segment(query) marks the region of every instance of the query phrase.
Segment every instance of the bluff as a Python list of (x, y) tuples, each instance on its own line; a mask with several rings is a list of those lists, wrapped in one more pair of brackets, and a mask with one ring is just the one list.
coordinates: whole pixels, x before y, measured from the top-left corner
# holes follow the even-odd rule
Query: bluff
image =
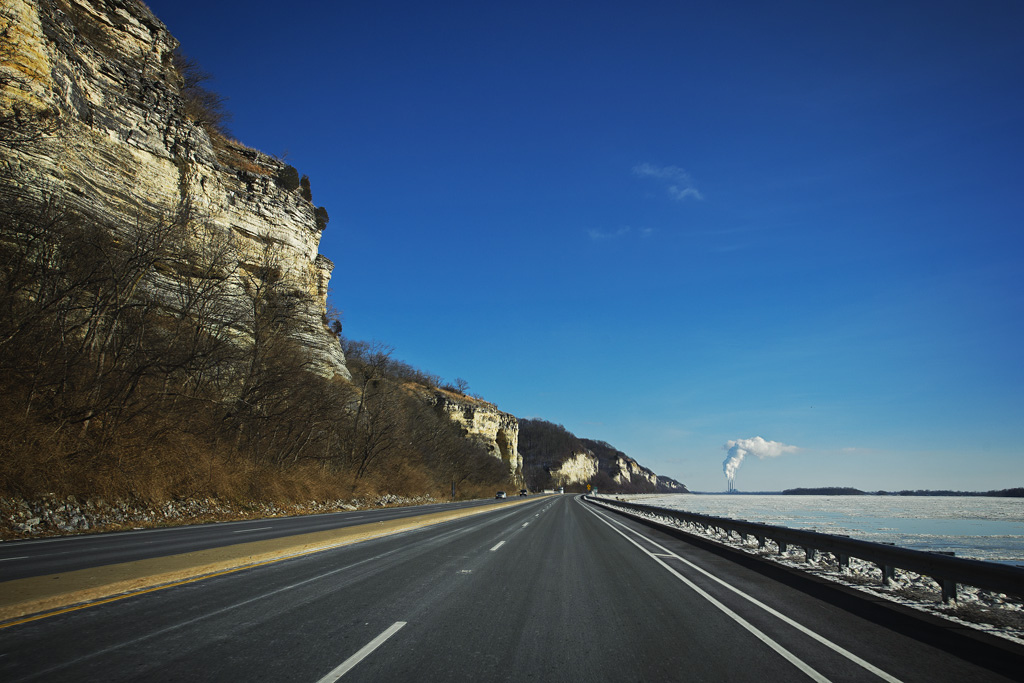
[[(231, 304), (222, 307), (222, 323), (241, 344), (254, 333), (236, 321), (239, 309), (251, 308), (254, 298), (272, 285), (288, 303), (289, 315), (285, 331), (308, 355), (307, 366), (322, 376), (350, 377), (340, 343), (325, 325), (327, 287), (334, 265), (317, 251), (328, 215), (313, 205), (308, 183), (301, 183), (295, 168), (209, 130), (187, 101), (184, 78), (174, 63), (178, 42), (142, 2), (133, 0), (7, 0), (3, 14), (4, 48), (0, 54), (0, 72), (5, 86), (0, 115), (17, 130), (36, 123), (39, 135), (0, 135), (0, 197), (6, 202), (25, 200), (54, 204), (113, 227), (122, 242), (174, 229), (208, 260), (216, 250)], [(164, 278), (195, 278), (195, 264), (182, 259), (163, 263)], [(144, 285), (158, 290), (164, 287), (158, 274)], [(169, 293), (164, 300), (173, 308), (176, 298)]]
[(561, 426), (542, 420), (521, 420), (520, 425), (520, 451), (523, 455), (525, 480), (531, 488), (547, 488), (553, 486), (576, 486), (589, 484), (603, 490), (634, 492), (687, 492), (685, 485), (671, 478), (658, 475), (628, 455), (605, 442), (579, 438)]
[[(605, 444), (574, 441), (573, 446), (524, 460), (519, 420), (488, 402), (437, 388), (439, 382), (414, 379), (427, 402), (411, 407), (404, 400), (405, 373), (378, 372), (387, 364), (372, 354), (358, 362), (327, 325), (326, 297), (333, 264), (318, 251), (328, 212), (314, 204), (309, 180), (284, 162), (230, 139), (209, 114), (177, 52), (178, 42), (140, 0), (6, 0), (0, 7), (0, 251), (9, 267), (0, 280), (0, 349), (8, 374), (3, 394), (9, 411), (48, 439), (59, 432), (61, 441), (0, 445), (0, 477), (26, 491), (55, 491), (54, 481), (37, 477), (57, 447), (67, 450), (66, 493), (92, 495), (92, 477), (100, 465), (115, 494), (133, 495), (148, 485), (153, 499), (187, 497), (200, 490), (223, 496), (230, 486), (214, 483), (213, 467), (223, 468), (222, 481), (250, 483), (258, 466), (273, 487), (293, 466), (297, 492), (310, 481), (300, 470), (304, 465), (342, 476), (392, 489), (403, 471), (409, 483), (462, 480), (486, 490), (500, 477), (517, 484), (607, 482), (626, 488), (686, 490)], [(445, 417), (474, 447), (423, 437), (426, 423)], [(491, 454), (483, 469), (464, 466), (465, 452)], [(32, 223), (20, 220), (25, 206), (32, 210)]]
[(506, 465), (510, 480), (519, 487), (523, 482), (523, 459), (518, 450), (519, 430), (519, 423), (513, 415), (499, 410), (492, 404), (483, 400), (456, 394), (439, 389), (430, 394), (427, 400), (440, 413), (462, 428), (466, 437), (484, 447), (491, 456), (498, 458)]
[(651, 488), (658, 491), (673, 492), (683, 492), (687, 490), (685, 486), (673, 479), (658, 475), (648, 468), (641, 465), (633, 458), (605, 442), (586, 439), (581, 439), (582, 443), (596, 457), (598, 470), (607, 473), (615, 484), (628, 488)]

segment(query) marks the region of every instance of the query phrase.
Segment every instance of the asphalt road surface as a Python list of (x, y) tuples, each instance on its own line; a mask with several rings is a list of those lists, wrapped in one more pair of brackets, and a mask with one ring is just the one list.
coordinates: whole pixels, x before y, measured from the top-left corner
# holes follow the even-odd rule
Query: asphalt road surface
[(473, 501), (311, 515), (149, 529), (99, 534), (91, 534), (5, 542), (0, 545), (0, 582), (188, 552), (328, 530), (397, 519), (447, 510), (460, 509), (493, 504), (494, 500)]
[(849, 681), (1011, 681), (1024, 675), (1022, 648), (994, 646), (957, 628), (909, 618), (865, 600), (847, 599), (830, 589), (681, 540), (566, 495), (538, 499), (470, 517), (85, 608), (0, 629), (0, 680), (5, 681), (376, 681)]

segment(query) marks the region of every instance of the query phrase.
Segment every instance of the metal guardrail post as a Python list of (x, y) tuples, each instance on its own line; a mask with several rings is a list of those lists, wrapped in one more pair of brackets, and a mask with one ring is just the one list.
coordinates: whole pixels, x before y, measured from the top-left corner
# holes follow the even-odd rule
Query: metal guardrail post
[(883, 562), (874, 564), (882, 571), (882, 583), (886, 586), (890, 586), (895, 575), (895, 567), (891, 565), (890, 565)]
[(957, 582), (949, 579), (933, 577), (940, 586), (941, 588), (941, 598), (943, 603), (949, 603), (951, 600), (956, 602), (958, 591), (958, 586)]

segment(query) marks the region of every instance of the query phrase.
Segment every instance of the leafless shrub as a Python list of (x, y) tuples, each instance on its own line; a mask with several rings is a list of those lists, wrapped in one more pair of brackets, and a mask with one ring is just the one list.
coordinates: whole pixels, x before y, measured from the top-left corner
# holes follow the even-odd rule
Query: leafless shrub
[(172, 55), (172, 62), (182, 79), (182, 92), (186, 116), (197, 124), (204, 127), (211, 133), (227, 138), (230, 134), (227, 125), (231, 119), (231, 115), (226, 106), (227, 97), (207, 88), (205, 84), (212, 80), (213, 76), (200, 65), (197, 61), (177, 50)]

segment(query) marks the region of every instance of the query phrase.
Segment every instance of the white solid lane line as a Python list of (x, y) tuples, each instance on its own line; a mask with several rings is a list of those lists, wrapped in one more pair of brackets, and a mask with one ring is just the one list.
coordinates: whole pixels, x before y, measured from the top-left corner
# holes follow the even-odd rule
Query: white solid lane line
[[(617, 529), (620, 534), (658, 562), (669, 571), (692, 587), (690, 582), (660, 559), (660, 557), (668, 557), (681, 562), (786, 623), (808, 636), (862, 667), (889, 683), (902, 683), (899, 679), (878, 668), (861, 658), (751, 596), (736, 588), (654, 541), (613, 519), (607, 517), (602, 513), (598, 515), (609, 525), (614, 524), (639, 537), (665, 553), (652, 553), (641, 546)], [(599, 514), (591, 509), (594, 514)]]
[(406, 625), (407, 622), (395, 622), (395, 623), (329, 673), (320, 679), (317, 683), (332, 683), (340, 678), (362, 661), (394, 634)]
[(498, 543), (489, 550), (493, 552), (497, 550), (506, 543), (504, 542), (506, 541), (501, 541)]
[(821, 674), (760, 630), (688, 579), (680, 574), (658, 557), (644, 548), (638, 543), (614, 526), (603, 514), (588, 508), (587, 509), (606, 525), (655, 561), (694, 591), (780, 655), (817, 683), (831, 683), (829, 679)]
[(0, 559), (0, 562), (5, 561), (10, 561), (23, 559), (27, 559), (30, 557), (28, 556), (20, 556), (22, 557), (18, 557), (4, 558)]
[(274, 527), (268, 526), (264, 527), (252, 529), (246, 529), (234, 531), (231, 533), (244, 533), (262, 530), (266, 530)]

